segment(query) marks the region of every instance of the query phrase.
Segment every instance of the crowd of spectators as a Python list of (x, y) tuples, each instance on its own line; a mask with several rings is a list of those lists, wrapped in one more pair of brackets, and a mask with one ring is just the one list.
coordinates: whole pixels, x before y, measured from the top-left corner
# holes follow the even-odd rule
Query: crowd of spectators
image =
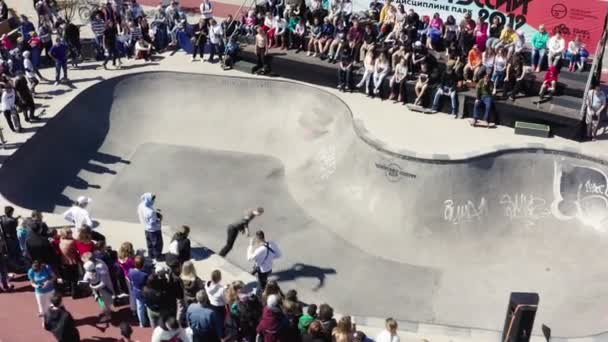
[[(7, 207), (0, 219), (0, 291), (9, 294), (15, 289), (10, 279), (16, 273), (25, 273), (33, 289), (43, 327), (54, 335), (58, 341), (80, 341), (77, 323), (62, 302), (62, 297), (69, 296), (75, 299), (90, 298), (99, 308), (99, 323), (110, 322), (117, 306), (129, 306), (133, 316), (133, 324), (153, 329), (151, 341), (210, 342), (238, 341), (293, 342), (301, 341), (336, 342), (367, 341), (365, 334), (358, 329), (350, 316), (335, 318), (332, 307), (327, 304), (315, 305), (301, 303), (296, 290), (283, 291), (275, 280), (267, 278), (272, 271), (273, 260), (282, 256), (275, 242), (265, 240), (264, 231), (257, 231), (251, 240), (246, 255), (253, 262), (258, 281), (255, 287), (248, 286), (241, 281), (224, 284), (220, 270), (213, 270), (207, 279), (203, 280), (196, 272), (189, 235), (190, 227), (183, 226), (176, 230), (166, 253), (157, 252), (158, 248), (162, 249), (162, 235), (151, 238), (149, 234), (156, 232), (162, 217), (154, 206), (155, 195), (144, 194), (137, 215), (145, 231), (147, 249), (138, 249), (130, 242), (123, 242), (117, 250), (107, 245), (105, 236), (96, 231), (97, 223), (91, 219), (88, 209), (89, 198), (81, 197), (63, 215), (70, 225), (51, 229), (44, 221), (41, 213), (35, 211), (27, 218), (15, 217), (13, 207)], [(238, 233), (249, 235), (248, 222), (263, 213), (262, 207), (245, 212), (245, 216), (227, 227), (228, 239), (222, 255), (227, 255)], [(378, 342), (399, 342), (397, 321), (389, 317), (386, 321), (386, 329), (376, 338)], [(120, 324), (123, 341), (130, 341), (132, 330), (126, 321)]]

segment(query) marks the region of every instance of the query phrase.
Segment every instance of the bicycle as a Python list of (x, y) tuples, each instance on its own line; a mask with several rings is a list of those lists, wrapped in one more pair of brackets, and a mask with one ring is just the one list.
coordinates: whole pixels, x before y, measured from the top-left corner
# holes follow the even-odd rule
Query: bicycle
[(78, 14), (81, 21), (83, 25), (85, 25), (89, 24), (95, 12), (97, 12), (100, 8), (99, 4), (94, 0), (84, 0), (82, 4), (78, 6)]

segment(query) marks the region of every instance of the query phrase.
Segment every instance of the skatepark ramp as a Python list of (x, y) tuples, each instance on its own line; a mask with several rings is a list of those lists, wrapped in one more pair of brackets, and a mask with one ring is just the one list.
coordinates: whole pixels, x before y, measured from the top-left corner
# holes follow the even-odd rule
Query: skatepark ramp
[[(254, 222), (252, 229), (261, 228), (282, 247), (285, 257), (275, 266), (275, 275), (285, 288), (296, 287), (305, 302), (327, 301), (341, 312), (354, 314), (495, 330), (501, 330), (509, 292), (539, 292), (541, 300), (536, 322), (551, 325), (555, 336), (587, 336), (603, 332), (607, 326), (608, 272), (604, 264), (608, 257), (608, 167), (605, 161), (570, 152), (531, 148), (499, 151), (462, 160), (429, 160), (389, 152), (353, 120), (349, 107), (337, 97), (316, 88), (286, 81), (163, 72), (151, 72), (118, 77), (97, 84), (82, 92), (0, 167), (0, 194), (18, 206), (60, 213), (81, 193), (93, 198), (91, 213), (98, 218), (132, 222), (138, 220), (135, 211), (141, 192), (155, 192), (169, 225), (190, 224), (193, 240), (218, 250), (225, 240), (225, 228), (248, 208), (263, 204), (267, 213)], [(247, 240), (240, 237), (228, 259), (245, 269), (249, 268), (244, 256)], [(445, 137), (446, 144), (456, 137)]]

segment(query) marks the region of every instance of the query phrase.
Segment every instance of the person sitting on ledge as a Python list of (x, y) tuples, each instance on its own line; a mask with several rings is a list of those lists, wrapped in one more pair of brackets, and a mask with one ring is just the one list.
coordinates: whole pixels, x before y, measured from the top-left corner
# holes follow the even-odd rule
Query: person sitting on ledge
[(352, 87), (352, 74), (353, 62), (351, 50), (346, 45), (340, 52), (339, 75), (338, 85), (338, 89), (344, 91), (350, 91)]
[(435, 113), (439, 111), (440, 107), (440, 102), (444, 94), (450, 96), (451, 110), (450, 114), (457, 118), (458, 118), (457, 86), (457, 79), (456, 74), (453, 68), (448, 67), (445, 73), (442, 74), (442, 80), (440, 85), (434, 97), (432, 108), (432, 112)]
[(467, 83), (471, 83), (473, 81), (477, 82), (478, 71), (482, 64), (482, 55), (477, 46), (478, 45), (473, 45), (472, 49), (468, 53), (467, 63), (464, 68), (464, 78)]
[(540, 101), (544, 100), (548, 91), (550, 99), (554, 95), (556, 88), (558, 80), (559, 70), (557, 66), (551, 65), (546, 73), (539, 93)]
[(489, 122), (489, 115), (492, 107), (494, 103), (494, 98), (492, 94), (493, 87), (490, 74), (485, 74), (483, 79), (479, 81), (476, 87), (476, 98), (474, 106), (474, 119), (471, 125), (474, 126), (476, 125), (478, 120), (481, 115), (481, 110), (482, 104), (484, 107), (484, 121), (488, 122), (488, 127), (490, 127)]
[(136, 59), (143, 59), (147, 62), (150, 61), (151, 49), (151, 45), (147, 42), (145, 40), (142, 35), (138, 40), (135, 45), (135, 49)]
[(408, 69), (407, 63), (405, 58), (401, 58), (398, 63), (395, 67), (393, 76), (390, 80), (389, 85), (391, 93), (390, 92), (389, 100), (394, 100), (396, 96), (396, 102), (404, 102), (405, 98), (405, 86), (407, 77)]
[(413, 105), (423, 106), (424, 99), (428, 92), (431, 87), (436, 83), (439, 78), (439, 71), (436, 65), (427, 61), (421, 64), (421, 69), (419, 75), (418, 80), (415, 86), (416, 99)]

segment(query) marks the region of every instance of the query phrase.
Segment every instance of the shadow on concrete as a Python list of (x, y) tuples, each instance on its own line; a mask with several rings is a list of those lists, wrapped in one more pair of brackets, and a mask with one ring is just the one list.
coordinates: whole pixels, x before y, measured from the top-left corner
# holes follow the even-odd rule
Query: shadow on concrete
[[(103, 165), (91, 164), (89, 160), (94, 160), (102, 164), (127, 163), (122, 157), (97, 153), (109, 130), (109, 114), (113, 100), (114, 88), (124, 77), (119, 77), (94, 85), (86, 89), (66, 106), (51, 120), (44, 118), (43, 122), (48, 120), (47, 124), (39, 128), (35, 134), (9, 158), (4, 162), (0, 172), (0, 192), (11, 202), (21, 207), (51, 212), (57, 205), (68, 206), (72, 203), (63, 193), (64, 189), (71, 187), (79, 189), (100, 188), (99, 185), (91, 184), (77, 176), (80, 170), (87, 169), (93, 172), (111, 173), (113, 171)], [(70, 90), (58, 89), (51, 92), (55, 95)]]
[(313, 287), (313, 291), (317, 291), (325, 285), (326, 276), (330, 274), (337, 274), (336, 270), (332, 268), (323, 268), (311, 265), (299, 263), (295, 263), (291, 268), (271, 274), (273, 278), (280, 282), (283, 281), (291, 281), (295, 280), (299, 278), (314, 278), (318, 279), (318, 283)]
[(191, 249), (191, 254), (192, 258), (196, 261), (200, 261), (209, 258), (212, 254), (216, 254), (211, 250), (205, 247), (195, 247)]

